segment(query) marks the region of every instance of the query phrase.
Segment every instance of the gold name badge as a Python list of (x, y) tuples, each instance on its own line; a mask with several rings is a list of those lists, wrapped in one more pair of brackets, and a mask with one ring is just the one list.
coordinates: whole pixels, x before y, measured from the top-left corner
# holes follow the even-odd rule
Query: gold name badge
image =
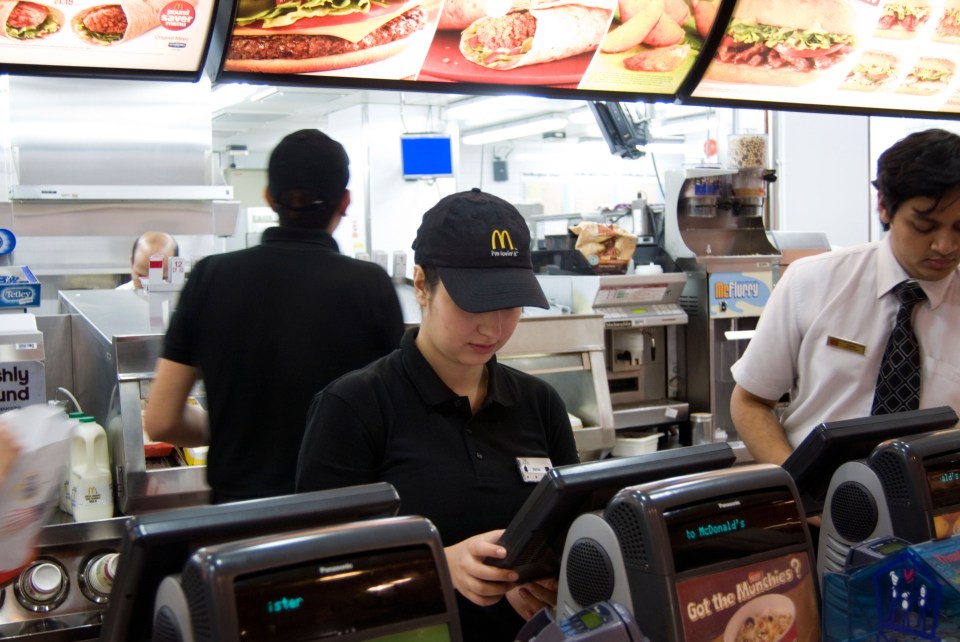
[(828, 346), (832, 347), (857, 353), (857, 354), (864, 355), (866, 350), (866, 346), (862, 344), (852, 341), (831, 336), (828, 336), (826, 342)]

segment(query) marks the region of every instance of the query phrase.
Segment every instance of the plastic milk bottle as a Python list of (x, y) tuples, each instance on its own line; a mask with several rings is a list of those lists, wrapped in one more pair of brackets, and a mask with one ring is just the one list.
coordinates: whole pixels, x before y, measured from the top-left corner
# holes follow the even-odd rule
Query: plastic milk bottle
[(70, 482), (72, 511), (76, 521), (86, 521), (111, 518), (114, 514), (113, 489), (106, 432), (92, 417), (84, 416), (79, 419), (80, 423), (75, 432), (71, 442), (70, 453)]
[[(70, 462), (68, 461), (65, 467), (62, 489), (60, 496), (59, 506), (62, 511), (72, 515), (71, 496), (70, 486), (71, 470)], [(67, 415), (75, 431), (79, 424), (79, 418), (84, 416), (82, 412), (72, 412)]]

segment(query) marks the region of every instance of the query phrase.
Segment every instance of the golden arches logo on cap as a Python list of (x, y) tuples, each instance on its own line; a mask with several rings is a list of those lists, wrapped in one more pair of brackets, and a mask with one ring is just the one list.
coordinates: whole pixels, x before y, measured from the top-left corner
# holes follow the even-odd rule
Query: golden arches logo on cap
[(500, 251), (510, 249), (508, 250), (516, 251), (509, 231), (502, 229), (494, 229), (491, 235), (491, 249), (495, 251), (498, 250), (498, 244)]

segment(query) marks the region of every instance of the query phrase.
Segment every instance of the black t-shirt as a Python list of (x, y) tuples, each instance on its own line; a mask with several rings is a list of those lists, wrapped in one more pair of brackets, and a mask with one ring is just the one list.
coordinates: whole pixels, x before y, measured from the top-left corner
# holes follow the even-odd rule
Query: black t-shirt
[[(297, 492), (302, 492), (384, 481), (392, 483), (400, 496), (400, 514), (425, 516), (436, 526), (446, 547), (474, 535), (507, 526), (536, 484), (522, 481), (517, 457), (548, 457), (555, 466), (579, 462), (566, 408), (556, 391), (544, 381), (491, 360), (488, 364), (488, 397), (476, 414), (471, 414), (469, 400), (454, 393), (436, 375), (415, 344), (416, 328), (405, 333), (400, 349), (362, 369), (340, 378), (313, 399), (297, 471)], [(467, 642), (512, 642), (523, 623), (505, 598), (492, 607), (479, 607), (458, 595), (462, 632)]]
[(296, 464), (310, 399), (338, 376), (363, 366), (395, 349), (404, 330), (399, 300), (390, 278), (380, 266), (340, 255), (335, 240), (326, 232), (270, 228), (264, 232), (261, 245), (205, 258), (194, 267), (180, 297), (165, 338), (163, 358), (198, 368), (206, 391), (211, 432), (207, 476), (216, 502), (293, 493)]

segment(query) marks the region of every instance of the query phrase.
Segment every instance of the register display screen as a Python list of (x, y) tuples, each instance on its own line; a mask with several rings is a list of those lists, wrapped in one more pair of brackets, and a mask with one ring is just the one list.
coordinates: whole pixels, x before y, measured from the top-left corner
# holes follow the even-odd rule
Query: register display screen
[[(442, 586), (431, 551), (426, 547), (411, 547), (397, 550), (330, 559), (239, 577), (234, 585), (238, 622), (242, 641), (322, 639), (398, 624), (430, 616), (443, 615), (446, 611)], [(420, 642), (449, 642), (449, 631), (445, 623), (402, 633), (376, 638), (385, 641), (416, 640)]]
[(740, 559), (753, 554), (793, 547), (805, 547), (807, 543), (805, 530), (800, 520), (798, 508), (791, 492), (785, 488), (734, 497), (717, 499), (664, 512), (664, 518), (670, 538), (675, 572), (679, 573), (704, 566)]
[(940, 539), (960, 534), (960, 459), (951, 458), (947, 460), (926, 465), (926, 477), (934, 513), (934, 527), (936, 539)]

